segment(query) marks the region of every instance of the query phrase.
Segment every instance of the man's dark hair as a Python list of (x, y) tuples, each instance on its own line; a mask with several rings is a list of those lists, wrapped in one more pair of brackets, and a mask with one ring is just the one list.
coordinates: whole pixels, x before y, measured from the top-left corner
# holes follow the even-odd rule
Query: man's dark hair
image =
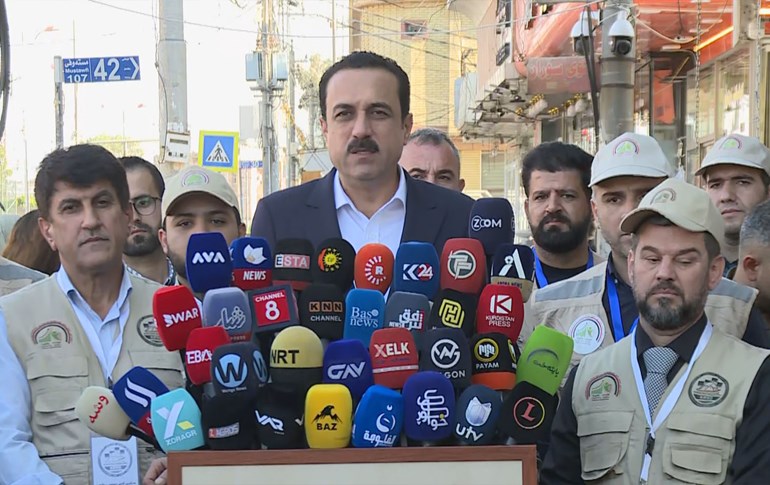
[(126, 156), (118, 158), (118, 160), (122, 165), (126, 172), (136, 169), (144, 169), (148, 171), (153, 179), (155, 185), (160, 197), (163, 197), (165, 190), (165, 183), (162, 175), (157, 167), (148, 161), (138, 156)]
[(408, 76), (400, 66), (393, 60), (372, 52), (364, 51), (356, 51), (344, 57), (328, 68), (323, 74), (319, 83), (319, 92), (321, 116), (326, 120), (326, 106), (327, 90), (328, 84), (333, 75), (342, 70), (349, 69), (377, 68), (386, 70), (394, 75), (398, 82), (398, 93), (400, 104), (402, 122), (406, 118), (410, 109), (410, 84)]
[(532, 171), (560, 172), (570, 170), (577, 170), (580, 174), (582, 185), (586, 193), (590, 194), (589, 186), (591, 166), (594, 157), (575, 145), (558, 142), (547, 142), (539, 145), (526, 154), (522, 162), (522, 181), (526, 196), (529, 197), (529, 190)]
[[(717, 240), (711, 233), (703, 232), (705, 248), (709, 262), (721, 254), (720, 244)], [(643, 221), (642, 224), (650, 224), (661, 227), (670, 227), (675, 225), (672, 221), (661, 215), (653, 215)], [(631, 249), (635, 252), (637, 248), (639, 240), (638, 233), (639, 228), (636, 229), (632, 235), (632, 245)]]
[(108, 181), (116, 191), (117, 197), (122, 209), (127, 210), (129, 206), (129, 192), (125, 170), (113, 154), (101, 146), (88, 144), (81, 144), (62, 149), (57, 149), (46, 156), (41, 162), (36, 176), (34, 192), (40, 213), (43, 218), (49, 219), (51, 199), (54, 193), (56, 182), (65, 182), (79, 188), (89, 187), (100, 181)]

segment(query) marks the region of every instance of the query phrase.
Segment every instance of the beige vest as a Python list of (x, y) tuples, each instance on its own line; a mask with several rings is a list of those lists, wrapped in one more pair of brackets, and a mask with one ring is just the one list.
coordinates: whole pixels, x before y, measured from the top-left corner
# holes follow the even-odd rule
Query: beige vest
[[(770, 351), (753, 347), (715, 329), (707, 346), (693, 366), (680, 396), (669, 415), (656, 432), (648, 481), (650, 485), (677, 483), (710, 484), (731, 483), (727, 473), (733, 458), (736, 431), (741, 426), (744, 404), (757, 372)], [(587, 356), (577, 370), (571, 403), (576, 417), (581, 456), (582, 478), (588, 483), (625, 485), (639, 483), (648, 432), (647, 424), (631, 366), (632, 340), (627, 337), (611, 347)], [(661, 398), (658, 411), (674, 386), (670, 385)], [(687, 366), (683, 366), (672, 383), (684, 375)], [(736, 365), (724, 366), (728, 360)]]
[[(33, 442), (40, 456), (54, 473), (62, 477), (66, 485), (87, 485), (91, 483), (90, 430), (77, 419), (74, 407), (83, 390), (89, 386), (106, 386), (100, 363), (65, 294), (53, 276), (1, 299), (0, 304), (7, 324), (9, 341), (25, 372), (29, 383), (32, 407), (31, 429)], [(159, 285), (146, 279), (129, 276), (132, 287), (129, 297), (129, 315), (124, 329), (121, 352), (111, 376), (113, 383), (134, 366), (145, 366), (171, 389), (183, 386), (182, 362), (179, 354), (169, 352), (162, 346), (152, 315), (152, 296)], [(156, 452), (153, 447), (139, 440), (140, 468), (143, 475)]]
[[(606, 261), (600, 254), (593, 251), (589, 249), (590, 254), (592, 255), (593, 261), (593, 265), (595, 266)], [(536, 276), (533, 272), (532, 281), (533, 279), (533, 291), (539, 288), (538, 281)], [(549, 286), (559, 282), (549, 283), (548, 287)], [(534, 251), (534, 246), (532, 247), (533, 251)]]
[(18, 264), (4, 257), (0, 257), (0, 296), (4, 296), (29, 285), (33, 283), (45, 279), (46, 275), (37, 271)]

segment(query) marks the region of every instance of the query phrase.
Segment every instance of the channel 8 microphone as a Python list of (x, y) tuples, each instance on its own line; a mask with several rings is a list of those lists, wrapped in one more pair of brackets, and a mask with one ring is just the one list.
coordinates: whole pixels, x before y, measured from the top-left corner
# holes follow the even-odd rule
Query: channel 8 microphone
[(185, 389), (175, 389), (152, 400), (151, 405), (151, 420), (155, 436), (163, 452), (192, 450), (202, 447), (205, 442), (203, 435), (200, 410), (191, 395)]
[(167, 386), (158, 378), (145, 368), (136, 366), (131, 369), (113, 384), (113, 392), (117, 402), (130, 419), (132, 423), (149, 436), (154, 437), (150, 417), (151, 411), (150, 407), (151, 401), (158, 396), (169, 392)]
[(517, 341), (522, 328), (524, 317), (524, 305), (520, 290), (514, 286), (494, 284), (489, 284), (484, 287), (479, 298), (476, 319), (476, 328), (478, 333), (500, 332), (509, 337), (513, 342)]
[(390, 294), (385, 307), (385, 327), (391, 327), (404, 328), (411, 331), (422, 332), (426, 330), (431, 310), (430, 302), (424, 294), (395, 291)]
[(404, 398), (399, 392), (380, 385), (373, 385), (364, 393), (357, 407), (353, 420), (352, 441), (353, 447), (362, 448), (392, 447), (399, 438), (404, 424)]
[(479, 240), (471, 238), (453, 238), (447, 240), (442, 250), (440, 262), (440, 288), (449, 289), (462, 293), (478, 295), (487, 282), (486, 257), (483, 246)]
[(405, 242), (400, 245), (396, 253), (394, 267), (394, 276), (392, 290), (423, 294), (429, 299), (433, 299), (439, 287), (439, 259), (434, 246), (430, 243), (420, 242)]
[(352, 430), (353, 409), (352, 398), (348, 388), (340, 384), (316, 384), (308, 390), (305, 401), (305, 429), (308, 446), (312, 449), (323, 449), (344, 448), (348, 446)]
[(300, 404), (297, 397), (292, 394), (285, 395), (268, 384), (266, 391), (258, 395), (254, 412), (257, 424), (257, 432), (262, 448), (267, 449), (291, 449), (304, 448), (304, 398)]
[(404, 430), (407, 437), (412, 440), (429, 444), (443, 440), (451, 436), (455, 410), (455, 392), (450, 381), (442, 373), (427, 371), (422, 371), (411, 376), (406, 382), (402, 391), (404, 399)]
[(231, 287), (228, 288), (218, 288), (210, 290), (204, 295), (202, 305), (202, 319), (204, 327), (212, 327), (216, 326), (224, 328), (233, 342), (251, 341), (253, 321), (248, 298), (241, 288)]
[(264, 238), (250, 237), (241, 237), (234, 240), (230, 245), (230, 251), (233, 263), (233, 286), (239, 288), (244, 291), (248, 291), (266, 287), (272, 285), (273, 257), (268, 243)]
[(211, 380), (215, 395), (239, 395), (244, 401), (251, 402), (256, 397), (259, 385), (253, 363), (253, 351), (257, 348), (253, 342), (241, 342), (222, 345), (214, 350), (211, 363)]
[(236, 395), (220, 394), (204, 398), (201, 408), (201, 426), (204, 433), (204, 439), (207, 446), (213, 450), (251, 450), (257, 440), (257, 430), (255, 426), (253, 403), (245, 400)]
[(233, 265), (228, 246), (223, 234), (215, 232), (191, 234), (188, 242), (185, 267), (187, 279), (192, 290), (196, 293), (203, 293), (215, 288), (229, 287), (232, 281)]
[(187, 346), (185, 350), (185, 366), (189, 380), (196, 385), (202, 385), (211, 381), (211, 365), (213, 353), (218, 347), (231, 343), (230, 338), (223, 327), (206, 327), (194, 329), (190, 334), (187, 341)]
[(202, 322), (199, 308), (194, 296), (187, 287), (180, 285), (160, 287), (153, 295), (153, 314), (159, 336), (167, 350), (172, 351), (184, 349), (189, 335), (193, 330), (202, 326)]
[(295, 291), (303, 291), (312, 280), (311, 269), (311, 261), (314, 251), (313, 245), (308, 239), (291, 238), (287, 239), (278, 240), (274, 248), (273, 275), (273, 283), (276, 285), (290, 285)]
[(345, 306), (346, 313), (343, 334), (344, 339), (359, 339), (364, 345), (368, 347), (372, 333), (376, 330), (384, 327), (384, 322), (385, 302), (382, 293), (375, 290), (361, 289), (356, 288), (349, 291), (346, 297)]
[(343, 291), (335, 285), (318, 283), (312, 283), (299, 295), (298, 302), (300, 324), (314, 331), (320, 338), (332, 341), (342, 339), (345, 317), (345, 296)]
[(462, 331), (458, 329), (444, 328), (428, 330), (423, 338), (423, 351), (420, 356), (420, 371), (435, 371), (441, 373), (449, 379), (454, 388), (463, 389), (471, 384), (471, 358), (468, 342)]
[(394, 268), (394, 256), (392, 252), (386, 245), (378, 243), (368, 243), (361, 247), (355, 257), (354, 268), (354, 279), (355, 287), (361, 289), (370, 289), (379, 291), (384, 294), (388, 291), (393, 280)]
[(573, 351), (574, 342), (572, 338), (560, 332), (545, 326), (537, 326), (523, 349), (518, 363), (517, 376), (518, 382), (528, 382), (542, 389), (550, 394), (555, 394), (559, 389), (569, 367)]
[(325, 283), (334, 285), (344, 292), (349, 290), (353, 285), (356, 252), (352, 245), (347, 241), (341, 238), (331, 238), (323, 241), (316, 249), (311, 260), (311, 277), (315, 283)]
[(335, 383), (344, 385), (350, 390), (354, 403), (358, 401), (366, 390), (374, 384), (371, 359), (366, 347), (358, 339), (344, 339), (329, 343), (323, 356), (323, 383)]
[(494, 332), (475, 335), (471, 340), (472, 358), (472, 373), (471, 380), (473, 384), (481, 384), (497, 391), (510, 391), (516, 384), (517, 358), (515, 345), (505, 334)]
[(412, 333), (403, 328), (383, 328), (375, 331), (372, 335), (369, 348), (372, 363), (374, 383), (392, 389), (402, 389), (407, 379), (418, 371), (419, 354)]
[(251, 308), (251, 313), (256, 324), (253, 331), (258, 335), (266, 333), (270, 334), (281, 330), (287, 327), (298, 325), (299, 321), (297, 304), (292, 286), (283, 284), (251, 291), (247, 294)]
[(442, 289), (438, 294), (431, 311), (430, 320), (431, 328), (454, 328), (462, 330), (466, 337), (470, 337), (475, 333), (476, 325), (476, 312), (478, 304), (478, 298), (475, 294), (462, 293), (452, 289)]
[(270, 352), (270, 369), (273, 388), (286, 393), (291, 393), (303, 397), (309, 388), (313, 385), (322, 382), (323, 357), (324, 353), (320, 338), (310, 329), (299, 326), (293, 326), (285, 329), (278, 333), (273, 341)]
[(515, 224), (513, 210), (509, 200), (502, 198), (482, 198), (475, 201), (470, 212), (468, 233), (469, 237), (480, 241), (488, 258), (493, 257), (499, 245), (513, 242)]
[(486, 445), (491, 443), (495, 437), (497, 423), (502, 407), (502, 402), (500, 394), (483, 385), (472, 385), (463, 391), (457, 401), (453, 433), (461, 445)]
[(491, 276), (490, 281), (494, 284), (512, 285), (518, 287), (521, 291), (523, 300), (526, 302), (531, 294), (533, 289), (533, 277), (535, 269), (535, 260), (534, 253), (530, 247), (522, 245), (504, 244), (499, 246), (495, 253), (492, 264)]

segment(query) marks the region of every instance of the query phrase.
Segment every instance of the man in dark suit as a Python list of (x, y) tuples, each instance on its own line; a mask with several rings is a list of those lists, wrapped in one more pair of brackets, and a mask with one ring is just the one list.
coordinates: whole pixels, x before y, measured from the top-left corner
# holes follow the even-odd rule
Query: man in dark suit
[(412, 128), (412, 116), (409, 112), (410, 90), (408, 76), (394, 61), (370, 52), (354, 52), (337, 62), (324, 73), (319, 84), (322, 129), (335, 169), (321, 179), (269, 195), (259, 202), (253, 219), (251, 235), (266, 238), (271, 245), (284, 238), (306, 238), (316, 246), (326, 238), (341, 237), (349, 241), (357, 251), (366, 243), (378, 242), (386, 245), (395, 253), (401, 241), (421, 241), (433, 243), (439, 253), (448, 238), (467, 237), (468, 219), (473, 200), (463, 194), (411, 178), (397, 163)]

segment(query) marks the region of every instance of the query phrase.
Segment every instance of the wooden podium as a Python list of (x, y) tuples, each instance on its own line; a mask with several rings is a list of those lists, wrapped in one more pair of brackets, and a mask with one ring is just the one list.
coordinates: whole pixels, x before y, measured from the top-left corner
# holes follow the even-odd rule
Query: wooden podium
[(392, 484), (401, 485), (428, 485), (434, 483), (445, 485), (488, 485), (493, 483), (511, 485), (537, 485), (536, 446), (464, 446), (460, 447), (412, 447), (406, 448), (306, 450), (206, 451), (174, 452), (168, 454), (168, 485), (219, 485), (223, 484), (254, 485), (303, 485), (307, 484), (354, 485)]

